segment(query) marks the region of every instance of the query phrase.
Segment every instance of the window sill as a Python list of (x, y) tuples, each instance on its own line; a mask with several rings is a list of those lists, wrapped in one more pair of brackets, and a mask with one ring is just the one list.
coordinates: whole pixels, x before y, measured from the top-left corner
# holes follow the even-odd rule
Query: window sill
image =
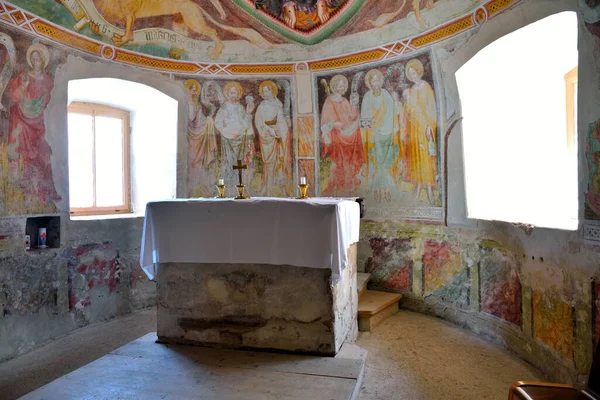
[(76, 216), (70, 215), (70, 220), (75, 221), (103, 220), (116, 219), (122, 219), (143, 218), (145, 214), (131, 213), (124, 213), (122, 214), (116, 214), (96, 215), (80, 216)]
[(518, 218), (511, 221), (507, 217), (506, 219), (498, 217), (496, 219), (492, 218), (487, 218), (476, 216), (467, 216), (468, 220), (475, 221), (481, 221), (485, 223), (503, 223), (510, 224), (525, 231), (528, 236), (536, 229), (552, 230), (556, 231), (573, 232), (580, 230), (581, 220), (566, 218), (542, 221), (518, 222)]

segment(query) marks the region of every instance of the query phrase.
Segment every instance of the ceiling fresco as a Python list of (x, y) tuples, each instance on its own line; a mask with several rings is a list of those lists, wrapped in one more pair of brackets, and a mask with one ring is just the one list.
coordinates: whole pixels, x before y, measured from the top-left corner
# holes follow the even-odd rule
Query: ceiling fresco
[(16, 0), (6, 1), (0, 0), (0, 5), (4, 5), (10, 18), (4, 17), (0, 19), (26, 29), (27, 24), (15, 19), (15, 10), (22, 10), (24, 22), (37, 20), (49, 22), (52, 27), (45, 30), (60, 30), (54, 39), (72, 47), (84, 40), (101, 45), (104, 57), (124, 51), (135, 54), (179, 62), (203, 63), (277, 63), (324, 59), (379, 48), (406, 40), (406, 48), (416, 50), (418, 46), (411, 47), (409, 42), (424, 37), (429, 37), (425, 44), (429, 45), (481, 24), (490, 17), (516, 4), (521, 0), (232, 0), (174, 0), (168, 1), (146, 0)]

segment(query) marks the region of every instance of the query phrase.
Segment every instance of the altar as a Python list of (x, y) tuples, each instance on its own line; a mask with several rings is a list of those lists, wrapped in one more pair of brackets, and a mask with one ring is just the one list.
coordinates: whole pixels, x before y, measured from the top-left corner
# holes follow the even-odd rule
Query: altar
[(248, 349), (265, 349), (325, 355), (335, 355), (345, 341), (354, 341), (357, 334), (356, 244), (359, 238), (360, 206), (354, 199), (316, 198), (305, 200), (277, 198), (254, 198), (245, 200), (223, 199), (184, 199), (148, 203), (145, 217), (140, 262), (145, 272), (157, 281), (157, 333), (159, 342)]

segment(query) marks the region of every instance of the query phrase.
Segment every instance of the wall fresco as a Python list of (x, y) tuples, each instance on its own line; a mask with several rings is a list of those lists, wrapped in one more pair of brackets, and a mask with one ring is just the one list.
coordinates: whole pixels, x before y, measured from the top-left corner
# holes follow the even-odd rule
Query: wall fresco
[(186, 79), (183, 83), (189, 93), (188, 108), (188, 196), (193, 197), (214, 196), (214, 185), (218, 179), (224, 179), (228, 189), (228, 195), (232, 196), (237, 195), (235, 185), (239, 182), (238, 172), (233, 169), (239, 159), (246, 169), (243, 173), (244, 184), (248, 187), (251, 196), (291, 196), (294, 191), (292, 185), (293, 167), (292, 114), (292, 98), (290, 80), (253, 80), (223, 81)]
[(68, 273), (69, 309), (71, 310), (82, 311), (91, 305), (90, 291), (97, 285), (107, 285), (110, 293), (115, 292), (120, 274), (119, 262), (116, 256), (116, 252), (111, 243), (106, 244), (91, 244), (78, 247), (72, 250), (69, 255), (67, 275)]
[[(230, 2), (189, 0), (167, 3), (132, 0), (57, 0), (50, 2), (35, 0), (14, 0), (10, 2), (0, 1), (0, 10), (5, 9), (15, 15), (16, 23), (21, 27), (24, 20), (39, 17), (60, 27), (62, 31), (82, 35), (71, 41), (62, 33), (56, 39), (67, 44), (81, 41), (87, 38), (109, 45), (130, 50), (138, 54), (180, 61), (203, 61), (209, 59), (224, 62), (276, 62), (293, 59), (297, 61), (310, 58), (311, 50), (303, 45), (316, 45), (333, 35), (336, 46), (318, 46), (319, 58), (359, 51), (400, 40), (418, 37), (414, 44), (418, 48), (425, 42), (438, 41), (456, 33), (456, 29), (466, 30), (515, 4), (521, 0), (459, 0), (447, 1), (425, 0), (407, 0), (400, 3), (369, 0), (306, 0), (296, 1), (264, 0), (234, 0)], [(374, 44), (369, 38), (374, 32), (381, 40)], [(430, 29), (436, 27), (441, 31), (432, 39)], [(27, 13), (13, 12), (15, 6), (23, 8)], [(448, 30), (446, 23), (456, 24), (456, 28)], [(108, 56), (115, 55), (111, 49)]]
[(56, 203), (62, 199), (54, 185), (51, 161), (52, 150), (46, 138), (44, 115), (54, 85), (52, 74), (65, 55), (39, 42), (30, 40), (20, 35), (15, 36), (7, 31), (0, 31), (0, 59), (2, 63), (0, 98), (0, 215), (57, 213)]
[(296, 128), (298, 144), (298, 157), (315, 157), (314, 138), (314, 117), (298, 117), (296, 120)]
[(469, 302), (469, 279), (468, 272), (462, 262), (459, 246), (454, 244), (442, 241), (430, 240), (424, 240), (423, 266), (424, 284), (424, 296), (433, 295), (445, 301), (453, 303), (462, 306), (467, 306)]
[(504, 255), (499, 249), (492, 249), (485, 247), (480, 247), (482, 254), (479, 265), (480, 281), (480, 291), (481, 311), (495, 316), (521, 327), (522, 319), (522, 288), (520, 279), (517, 269), (518, 264), (514, 258)]
[(585, 205), (584, 216), (586, 220), (600, 220), (600, 133), (600, 119), (598, 121), (591, 123), (588, 127), (585, 155), (587, 163), (589, 178), (588, 188), (585, 194)]
[(574, 347), (573, 342), (573, 310), (571, 306), (565, 302), (556, 288), (542, 292), (534, 289), (533, 296), (533, 326), (534, 338), (540, 341), (559, 352), (566, 359), (572, 360)]
[(442, 148), (438, 127), (438, 112), (432, 66), (429, 54), (422, 54), (403, 61), (379, 67), (348, 71), (342, 74), (320, 76), (317, 80), (318, 84), (319, 123), (321, 151), (320, 164), (321, 193), (325, 196), (359, 196), (370, 199), (369, 214), (375, 218), (398, 218), (423, 217), (427, 219), (441, 219), (442, 213), (440, 152)]
[(372, 250), (372, 256), (368, 259), (365, 267), (365, 271), (371, 274), (371, 281), (374, 286), (390, 290), (401, 292), (408, 292), (412, 291), (412, 268), (413, 262), (409, 254), (412, 247), (412, 240), (409, 238), (385, 238), (376, 237), (368, 239)]

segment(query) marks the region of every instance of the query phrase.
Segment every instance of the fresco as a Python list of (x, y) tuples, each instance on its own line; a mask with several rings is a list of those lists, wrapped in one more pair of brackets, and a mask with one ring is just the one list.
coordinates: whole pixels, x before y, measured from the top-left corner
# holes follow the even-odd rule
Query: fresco
[[(234, 0), (227, 2), (218, 1), (183, 0), (174, 2), (158, 2), (150, 0), (13, 0), (9, 2), (0, 1), (0, 6), (20, 7), (30, 13), (70, 31), (107, 44), (128, 49), (137, 53), (169, 59), (200, 62), (217, 59), (222, 62), (276, 62), (293, 59), (297, 61), (309, 58), (309, 53), (302, 45), (315, 45), (328, 38), (335, 38), (337, 46), (322, 46), (329, 56), (365, 50), (368, 36), (377, 36), (381, 40), (374, 47), (423, 34), (432, 28), (438, 27), (443, 30), (443, 25), (449, 22), (460, 24), (466, 30), (476, 25), (462, 20), (480, 6), (492, 4), (486, 12), (479, 8), (485, 17), (501, 12), (521, 0), (404, 0), (397, 2), (384, 2), (373, 0)], [(54, 37), (68, 45), (70, 41), (62, 34)], [(449, 32), (443, 32), (436, 41), (444, 38)], [(323, 53), (318, 57), (328, 57)]]
[(495, 316), (520, 327), (522, 322), (522, 287), (519, 275), (515, 267), (519, 265), (514, 258), (505, 255), (498, 249), (485, 247), (480, 247), (482, 254), (480, 261), (479, 271), (480, 275), (480, 293), (481, 311)]
[(412, 260), (409, 253), (412, 248), (412, 240), (409, 238), (387, 238), (376, 237), (368, 239), (372, 250), (372, 256), (368, 258), (364, 271), (371, 274), (371, 282), (376, 287), (399, 292), (412, 292)]
[(375, 68), (348, 71), (342, 74), (319, 76), (317, 90), (320, 115), (318, 125), (320, 136), (320, 180), (321, 194), (325, 196), (359, 196), (368, 199), (370, 218), (408, 218), (421, 217), (434, 220), (442, 218), (440, 149), (442, 149), (438, 127), (438, 111), (432, 65), (429, 54), (422, 54), (403, 61)]
[(600, 220), (600, 133), (600, 120), (589, 124), (588, 130), (585, 155), (587, 163), (589, 178), (588, 189), (585, 195), (585, 203), (584, 218), (587, 220)]
[(105, 244), (93, 244), (85, 245), (72, 249), (69, 254), (67, 271), (68, 277), (69, 309), (72, 310), (82, 311), (91, 305), (90, 291), (97, 285), (107, 285), (110, 293), (116, 292), (119, 276), (119, 264), (118, 260), (113, 254), (117, 253), (113, 248), (112, 243)]
[(434, 295), (446, 302), (450, 302), (462, 306), (467, 306), (469, 303), (469, 279), (468, 272), (461, 260), (460, 250), (457, 245), (443, 241), (431, 240), (425, 240), (424, 245), (423, 263), (424, 285), (424, 296)]
[(0, 32), (0, 60), (2, 67), (0, 74), (0, 215), (57, 213), (56, 202), (61, 200), (54, 186), (51, 161), (52, 150), (46, 139), (46, 130), (44, 120), (44, 113), (50, 100), (54, 82), (52, 74), (65, 55), (35, 40), (33, 42), (21, 36), (13, 36), (6, 32)]
[(247, 187), (251, 196), (291, 196), (295, 193), (292, 185), (293, 157), (292, 134), (293, 130), (291, 113), (292, 101), (291, 85), (289, 80), (248, 80), (226, 81), (186, 79), (182, 82), (188, 93), (188, 197), (211, 197), (215, 195), (215, 184), (218, 179), (223, 179), (228, 187), (228, 195), (233, 196), (237, 194), (235, 186), (239, 182), (238, 173), (232, 168), (239, 161), (248, 167), (243, 174), (244, 183)]
[(314, 118), (305, 116), (297, 118), (296, 123), (296, 135), (298, 139), (298, 157), (315, 157), (314, 138)]
[[(340, 14), (347, 14), (342, 20), (343, 22), (353, 15), (353, 11), (357, 11), (365, 0), (295, 0), (291, 1), (283, 0), (251, 0), (247, 2), (254, 5), (256, 9), (277, 20), (284, 23), (288, 28), (305, 33), (309, 33), (323, 27), (335, 19), (340, 18)], [(350, 8), (350, 13), (346, 12)]]
[(534, 338), (540, 341), (559, 352), (566, 359), (572, 360), (574, 348), (573, 339), (573, 309), (569, 304), (564, 301), (557, 288), (555, 287), (544, 292), (537, 290), (533, 290), (533, 328)]

